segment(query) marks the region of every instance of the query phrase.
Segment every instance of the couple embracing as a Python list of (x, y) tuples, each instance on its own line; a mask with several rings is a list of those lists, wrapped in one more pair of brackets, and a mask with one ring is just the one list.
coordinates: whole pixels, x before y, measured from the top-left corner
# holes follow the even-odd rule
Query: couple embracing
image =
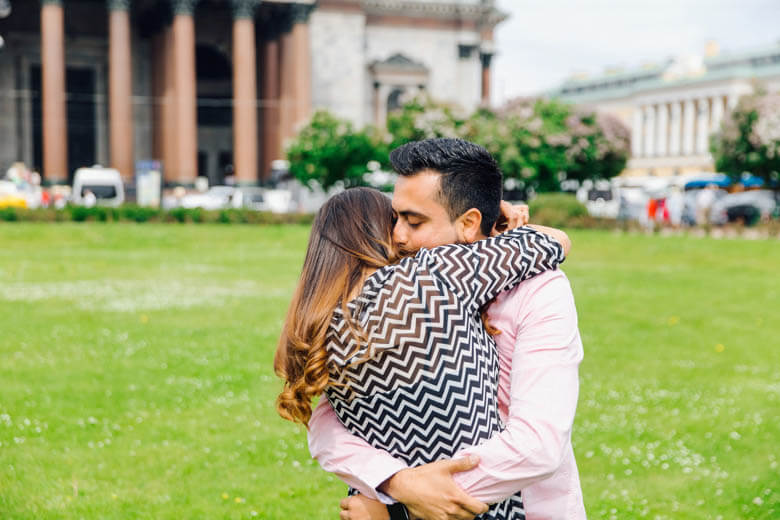
[[(276, 354), (275, 369), (285, 383), (277, 404), (281, 416), (308, 426), (311, 455), (351, 486), (351, 496), (341, 501), (341, 520), (420, 518), (432, 520), (483, 518), (501, 520), (586, 518), (570, 435), (578, 396), (578, 367), (583, 355), (573, 298), (567, 277), (557, 268), (571, 245), (565, 232), (526, 224), (522, 209), (501, 201), (503, 178), (495, 161), (484, 148), (460, 139), (431, 139), (402, 145), (391, 153), (390, 162), (399, 176), (392, 200), (372, 189), (354, 188), (333, 197), (322, 206), (314, 222), (300, 279), (293, 297)], [(311, 400), (322, 395), (314, 411)]]

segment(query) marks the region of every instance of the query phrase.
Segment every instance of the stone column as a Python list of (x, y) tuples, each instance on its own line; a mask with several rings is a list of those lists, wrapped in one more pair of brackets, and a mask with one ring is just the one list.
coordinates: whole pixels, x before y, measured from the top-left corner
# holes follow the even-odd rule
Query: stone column
[(491, 86), (490, 79), (490, 67), (493, 54), (484, 52), (480, 53), (481, 67), (481, 101), (484, 106), (489, 106), (490, 100), (490, 90)]
[(735, 94), (728, 94), (727, 99), (727, 103), (726, 101), (728, 111), (732, 110), (737, 106), (738, 102), (738, 96)]
[(633, 122), (631, 139), (632, 157), (636, 158), (642, 156), (642, 146), (643, 112), (643, 107), (638, 106), (634, 108), (633, 117)]
[(693, 155), (694, 151), (694, 132), (695, 108), (694, 101), (689, 99), (689, 100), (684, 101), (683, 108), (682, 151), (684, 155)]
[(667, 145), (668, 141), (668, 107), (666, 103), (662, 103), (658, 105), (656, 127), (656, 141), (655, 145), (656, 155), (662, 157), (666, 156), (668, 153)]
[(153, 94), (154, 98), (153, 115), (154, 122), (153, 149), (154, 157), (162, 161), (163, 175), (166, 184), (176, 184), (178, 169), (176, 165), (176, 118), (174, 70), (173, 32), (171, 27), (167, 26), (152, 38)]
[(681, 105), (679, 101), (676, 101), (671, 104), (670, 119), (670, 126), (669, 155), (674, 156), (680, 155), (681, 133)]
[(233, 14), (233, 40), (232, 44), (233, 56), (233, 146), (235, 178), (238, 184), (256, 184), (258, 180), (257, 167), (258, 130), (257, 125), (257, 88), (255, 38), (254, 11), (256, 4), (255, 0), (232, 0)]
[(40, 18), (41, 24), (42, 116), (43, 162), (43, 173), (47, 181), (54, 183), (64, 183), (68, 181), (67, 131), (65, 68), (64, 9), (61, 0), (42, 0)]
[(656, 109), (655, 105), (646, 105), (644, 112), (644, 155), (650, 157), (654, 155), (655, 151), (655, 113)]
[(312, 103), (311, 80), (311, 48), (308, 21), (309, 15), (315, 6), (306, 4), (295, 4), (291, 6), (292, 12), (292, 31), (291, 29), (293, 62), (292, 97), (294, 101), (292, 128), (293, 133), (297, 132), (297, 127), (306, 122), (311, 114)]
[(172, 0), (174, 16), (172, 25), (173, 41), (173, 79), (175, 94), (175, 137), (174, 150), (176, 171), (172, 172), (172, 180), (179, 184), (192, 184), (198, 175), (197, 166), (197, 111), (195, 57), (195, 40), (194, 11), (197, 0)]
[(719, 131), (722, 120), (724, 113), (724, 100), (722, 96), (718, 95), (712, 98), (712, 108), (710, 124), (710, 132), (714, 133)]
[(130, 0), (108, 0), (109, 18), (109, 123), (110, 149), (110, 164), (119, 171), (126, 183), (131, 181), (134, 173), (133, 154), (133, 125), (131, 40), (129, 14)]
[[(293, 132), (295, 117), (295, 110), (294, 103), (295, 97), (294, 83), (295, 79), (293, 39), (290, 25), (284, 26), (283, 20), (279, 38), (279, 46), (278, 65), (280, 78), (279, 83), (279, 123), (280, 147), (283, 148), (285, 141), (291, 137)], [(291, 23), (291, 19), (286, 21)]]
[(279, 39), (274, 36), (264, 42), (263, 49), (264, 58), (263, 62), (262, 89), (263, 93), (262, 116), (263, 151), (262, 155), (263, 165), (262, 178), (265, 179), (270, 171), (271, 161), (282, 158), (280, 131), (280, 91), (279, 62), (280, 48)]
[(708, 149), (709, 127), (709, 104), (708, 99), (705, 98), (697, 100), (696, 148), (696, 154), (706, 154)]

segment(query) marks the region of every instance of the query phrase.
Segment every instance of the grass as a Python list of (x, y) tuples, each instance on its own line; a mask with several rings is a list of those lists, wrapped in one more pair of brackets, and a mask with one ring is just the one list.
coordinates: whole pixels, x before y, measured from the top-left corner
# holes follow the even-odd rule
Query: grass
[[(271, 369), (275, 341), (301, 263), (308, 231), (306, 227), (205, 226), (109, 224), (23, 224), (0, 224), (0, 518), (198, 518), (335, 519), (345, 487), (310, 460), (302, 430), (278, 418), (272, 404), (280, 386)], [(575, 232), (573, 253), (565, 267), (575, 290), (586, 353), (574, 440), (589, 518), (780, 518), (780, 328), (777, 317), (780, 288), (779, 241), (740, 241)]]

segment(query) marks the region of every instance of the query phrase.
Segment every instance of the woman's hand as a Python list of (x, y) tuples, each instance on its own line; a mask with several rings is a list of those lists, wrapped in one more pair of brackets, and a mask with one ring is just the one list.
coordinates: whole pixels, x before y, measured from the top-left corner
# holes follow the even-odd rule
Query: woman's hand
[(524, 204), (513, 205), (505, 201), (501, 201), (500, 206), (500, 213), (492, 231), (491, 236), (495, 236), (508, 230), (527, 225), (529, 220), (529, 206)]
[(389, 514), (386, 506), (382, 503), (372, 499), (367, 498), (359, 494), (343, 499), (340, 503), (341, 510), (339, 520), (389, 520)]
[(501, 201), (499, 217), (496, 222), (490, 236), (495, 236), (508, 230), (527, 225), (535, 230), (546, 234), (557, 240), (563, 247), (565, 257), (569, 254), (572, 244), (571, 240), (564, 231), (553, 228), (533, 224), (529, 224), (529, 208), (526, 204), (513, 205), (505, 201)]

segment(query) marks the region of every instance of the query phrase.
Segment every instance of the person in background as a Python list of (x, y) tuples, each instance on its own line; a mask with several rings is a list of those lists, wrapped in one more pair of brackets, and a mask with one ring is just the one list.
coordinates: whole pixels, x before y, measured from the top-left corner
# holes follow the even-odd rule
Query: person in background
[(673, 186), (669, 195), (666, 200), (666, 205), (669, 217), (669, 223), (675, 228), (680, 228), (682, 221), (682, 217), (685, 205), (685, 199), (682, 190), (679, 186)]

